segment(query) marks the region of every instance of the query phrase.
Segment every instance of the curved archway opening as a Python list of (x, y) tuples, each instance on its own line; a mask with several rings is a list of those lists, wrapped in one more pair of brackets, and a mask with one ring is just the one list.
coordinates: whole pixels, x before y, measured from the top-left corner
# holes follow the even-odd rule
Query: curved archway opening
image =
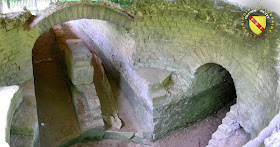
[(201, 66), (196, 70), (195, 75), (195, 79), (193, 83), (192, 90), (193, 90), (195, 94), (193, 95), (203, 95), (201, 96), (206, 98), (205, 99), (201, 99), (202, 103), (201, 104), (206, 106), (200, 108), (205, 109), (200, 112), (205, 113), (211, 114), (215, 112), (216, 112), (226, 105), (231, 105), (236, 103), (236, 92), (234, 82), (229, 72), (224, 68), (220, 65), (213, 63), (208, 63)]
[[(65, 143), (66, 145), (75, 143), (77, 142), (71, 142), (77, 138), (82, 137), (88, 141), (95, 141), (96, 138), (89, 138), (85, 135), (80, 135), (82, 131), (82, 121), (94, 122), (92, 124), (104, 127), (102, 116), (109, 118), (115, 115), (119, 111), (123, 113), (124, 109), (118, 110), (116, 104), (115, 95), (118, 91), (117, 87), (113, 87), (112, 89), (108, 80), (104, 71), (100, 56), (109, 56), (106, 54), (102, 54), (101, 50), (105, 52), (113, 54), (114, 61), (119, 62), (123, 58), (118, 58), (122, 52), (118, 50), (123, 43), (131, 41), (124, 29), (119, 26), (112, 23), (101, 20), (89, 19), (78, 20), (68, 21), (62, 24), (53, 27), (41, 35), (37, 40), (32, 51), (33, 59), (33, 69), (35, 80), (35, 88), (38, 110), (40, 143), (43, 145), (54, 146)], [(78, 72), (84, 69), (93, 69), (93, 82), (74, 85), (72, 77), (69, 77), (67, 63), (67, 53), (69, 56), (69, 45), (66, 41), (84, 41), (84, 46), (75, 46), (80, 54), (85, 53), (86, 55), (75, 58), (75, 63), (80, 64), (73, 68)], [(88, 94), (91, 102), (96, 100), (96, 94), (99, 101), (87, 107), (91, 103), (87, 101)], [(108, 130), (111, 128), (111, 124), (105, 121), (105, 129)], [(81, 58), (92, 54), (92, 58), (90, 59), (91, 65), (88, 64), (88, 58)], [(90, 34), (93, 40), (86, 40), (83, 36), (89, 37)], [(102, 121), (99, 125), (95, 120)], [(75, 96), (76, 93), (81, 93), (80, 96)], [(84, 85), (89, 86), (86, 91)], [(87, 34), (83, 31), (93, 32)], [(89, 52), (84, 52), (85, 47)], [(87, 73), (82, 76), (88, 75), (92, 75)], [(75, 90), (79, 88), (83, 91)], [(123, 115), (119, 115), (123, 120)], [(88, 119), (86, 118), (94, 118), (94, 120)], [(81, 29), (82, 26), (87, 29)], [(128, 122), (125, 119), (124, 123)], [(119, 39), (112, 39), (117, 37)], [(98, 133), (91, 133), (94, 135)], [(73, 61), (74, 56), (71, 60)], [(77, 44), (77, 42), (72, 44)]]
[(242, 146), (247, 142), (249, 137), (247, 133), (240, 126), (237, 119), (238, 119), (236, 100), (237, 97), (236, 92), (235, 85), (230, 73), (224, 68), (220, 65), (213, 63), (208, 63), (201, 66), (196, 70), (195, 75), (195, 79), (193, 83), (193, 87), (202, 97), (207, 99), (201, 99), (203, 106), (201, 106), (202, 110), (201, 109), (201, 114), (213, 114), (219, 118), (221, 118), (215, 126), (219, 128), (212, 128), (216, 131), (211, 135), (211, 139), (209, 140), (209, 144), (212, 145), (222, 144), (224, 146)]
[(218, 128), (222, 123), (222, 119), (224, 119), (232, 106), (232, 105), (236, 104), (236, 99), (237, 97), (234, 82), (229, 71), (228, 71), (220, 65), (215, 63), (207, 63), (203, 65), (196, 69), (195, 76), (194, 80), (192, 84), (192, 91), (194, 91), (194, 95), (198, 95), (198, 102), (196, 103), (201, 106), (195, 106), (200, 108), (199, 113), (201, 118), (208, 116), (210, 116), (206, 118), (208, 127), (208, 123), (211, 123), (215, 125), (210, 125), (210, 130), (209, 135), (212, 134), (212, 135), (207, 137), (205, 141), (209, 140), (209, 143), (216, 145), (218, 140), (213, 140), (213, 133), (217, 132)]
[[(50, 31), (46, 31), (37, 39), (32, 50), (33, 68), (34, 83), (38, 115), (39, 129), (39, 134), (40, 144), (43, 146), (58, 146), (63, 141), (68, 140), (77, 136), (80, 132), (79, 126), (76, 117), (74, 109), (72, 105), (71, 96), (70, 91), (67, 84), (68, 80), (64, 71), (63, 65), (60, 58), (60, 53), (56, 37), (52, 28), (50, 28)], [(69, 36), (73, 38), (77, 36)]]

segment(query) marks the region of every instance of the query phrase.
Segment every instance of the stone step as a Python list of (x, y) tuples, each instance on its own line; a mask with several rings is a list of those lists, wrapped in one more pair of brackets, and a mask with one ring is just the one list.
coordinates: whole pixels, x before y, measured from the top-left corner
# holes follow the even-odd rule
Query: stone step
[(237, 104), (234, 105), (230, 107), (230, 112), (231, 112), (237, 116), (238, 116), (238, 108)]
[(218, 130), (212, 134), (212, 139), (219, 140), (220, 140), (226, 137), (225, 134), (224, 134)]
[(237, 121), (229, 118), (230, 117), (226, 117), (222, 119), (222, 124), (228, 125), (228, 126), (234, 123), (237, 123)]
[(228, 136), (232, 133), (232, 129), (228, 126), (224, 124), (222, 124), (218, 126), (218, 131), (222, 132), (222, 133), (226, 135), (224, 136)]
[(226, 116), (227, 117), (230, 119), (235, 120), (237, 120), (237, 115), (234, 113), (230, 111), (230, 112), (227, 113)]
[(218, 147), (219, 143), (220, 142), (214, 139), (210, 139), (208, 145), (212, 147)]
[(172, 73), (171, 71), (154, 68), (142, 67), (138, 69), (137, 68), (136, 73), (139, 79), (141, 79), (142, 85), (146, 88), (141, 90), (145, 90), (147, 94), (153, 94), (152, 97), (159, 97), (165, 94), (165, 92), (164, 91), (158, 92), (156, 92), (166, 86), (170, 80), (170, 77)]
[(225, 135), (226, 137), (227, 135), (227, 137), (232, 135), (236, 130), (240, 128), (239, 124), (237, 123), (235, 123), (229, 126), (225, 125), (226, 124), (222, 124), (218, 127), (218, 131), (219, 131)]
[(240, 127), (239, 123), (233, 123), (235, 124), (231, 124), (229, 127), (234, 131), (238, 130)]

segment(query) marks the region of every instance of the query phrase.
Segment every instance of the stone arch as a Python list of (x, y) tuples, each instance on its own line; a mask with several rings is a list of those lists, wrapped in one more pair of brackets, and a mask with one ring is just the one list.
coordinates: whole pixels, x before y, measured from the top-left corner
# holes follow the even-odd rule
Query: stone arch
[[(197, 78), (199, 78), (200, 74), (204, 74), (206, 71), (210, 71), (209, 72), (205, 74), (213, 74), (212, 78), (213, 77), (217, 77), (223, 80), (224, 81), (228, 82), (230, 87), (233, 88), (231, 92), (235, 92), (233, 93), (235, 97), (233, 98), (236, 98), (236, 95), (234, 81), (232, 78), (232, 76), (228, 70), (221, 65), (216, 63), (206, 63), (197, 68), (194, 74)], [(201, 80), (202, 79), (197, 79), (197, 80)], [(209, 84), (211, 84), (210, 82)]]
[[(198, 68), (197, 69), (195, 73), (195, 78), (192, 85), (192, 89), (197, 89), (199, 90), (194, 90), (195, 95), (198, 95), (202, 93), (206, 93), (209, 95), (205, 97), (203, 97), (205, 102), (208, 102), (208, 106), (206, 110), (209, 112), (215, 112), (219, 111), (222, 107), (236, 103), (236, 92), (234, 82), (231, 75), (228, 70), (221, 66), (221, 65), (214, 63), (207, 63), (202, 65)], [(202, 98), (201, 101), (203, 101)]]
[(215, 61), (210, 62), (204, 61), (206, 62), (201, 62), (201, 63), (196, 65), (191, 71), (192, 75), (194, 75), (195, 77), (195, 75), (199, 69), (200, 68), (203, 66), (207, 65), (208, 64), (213, 64), (221, 66), (223, 68), (228, 71), (233, 81), (234, 86), (236, 91), (237, 98), (237, 100), (239, 96), (244, 94), (245, 93), (240, 93), (242, 88), (241, 89), (243, 83), (239, 82), (241, 80), (238, 78), (239, 74), (235, 71), (234, 70), (235, 67), (233, 66), (226, 66), (228, 65), (222, 62), (213, 62)]
[(113, 3), (97, 2), (91, 1), (93, 2), (68, 2), (58, 3), (49, 7), (42, 11), (37, 16), (30, 25), (30, 28), (39, 30), (38, 31), (40, 35), (41, 34), (57, 24), (58, 24), (72, 20), (83, 19), (97, 19), (107, 21), (118, 25), (119, 26), (126, 28), (130, 28), (131, 25), (134, 19), (134, 17), (127, 13), (123, 11)]
[[(252, 124), (252, 120), (259, 120), (259, 115), (266, 117), (268, 115), (263, 115), (267, 112), (259, 112), (264, 114), (256, 114), (256, 109), (266, 107), (261, 103), (257, 101), (260, 100), (269, 99), (270, 95), (273, 95), (274, 89), (270, 86), (275, 83), (266, 81), (271, 81), (269, 74), (273, 74), (273, 72), (269, 73), (259, 68), (256, 63), (258, 63), (258, 59), (254, 59), (254, 55), (248, 54), (246, 58), (242, 58), (243, 56), (238, 53), (239, 51), (230, 50), (230, 48), (222, 47), (218, 45), (213, 44), (211, 45), (197, 46), (192, 50), (186, 54), (185, 59), (186, 59), (185, 63), (188, 63), (187, 68), (192, 75), (194, 75), (195, 71), (201, 66), (207, 63), (213, 63), (218, 64), (228, 70), (232, 77), (235, 85), (237, 97), (237, 101), (236, 106), (238, 113), (238, 121), (242, 128), (243, 127), (245, 131), (250, 133), (252, 138), (261, 130), (261, 126), (266, 126), (268, 122), (269, 118), (263, 120)], [(251, 114), (255, 114), (257, 115), (249, 115)]]
[[(242, 79), (242, 75), (248, 70), (244, 70), (242, 66), (240, 66), (241, 63), (235, 58), (232, 57), (234, 56), (230, 53), (224, 55), (223, 52), (216, 51), (218, 50), (216, 49), (211, 50), (210, 46), (206, 46), (204, 47), (199, 47), (194, 50), (188, 54), (188, 57), (187, 57), (191, 64), (189, 67), (190, 72), (193, 76), (194, 75), (198, 68), (204, 65), (209, 63), (213, 63), (221, 66), (227, 70), (230, 74), (234, 82), (236, 90), (237, 97), (237, 101), (239, 101), (240, 97), (246, 95), (246, 90), (244, 90), (244, 84), (248, 84)], [(253, 73), (247, 73), (250, 75)]]

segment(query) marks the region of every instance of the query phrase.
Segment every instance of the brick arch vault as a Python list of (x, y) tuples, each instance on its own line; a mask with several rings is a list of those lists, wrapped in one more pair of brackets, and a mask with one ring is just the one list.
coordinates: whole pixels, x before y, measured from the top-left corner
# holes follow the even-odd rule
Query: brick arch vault
[(131, 28), (130, 27), (133, 21), (133, 16), (132, 16), (125, 12), (121, 10), (122, 9), (117, 7), (112, 6), (112, 3), (108, 4), (101, 2), (64, 2), (62, 3), (58, 3), (49, 7), (42, 11), (40, 11), (40, 13), (34, 20), (30, 25), (30, 28), (36, 30), (41, 34), (46, 31), (48, 30), (55, 25), (58, 24), (72, 20), (83, 19), (97, 19), (106, 21), (117, 25), (121, 27), (127, 28)]
[(47, 31), (52, 27), (57, 24), (72, 20), (83, 19), (96, 19), (103, 20), (111, 23), (109, 24), (114, 24), (118, 27), (123, 28), (123, 30), (130, 28), (134, 18), (125, 12), (120, 8), (111, 3), (103, 2), (66, 2), (62, 3), (58, 3), (49, 7), (41, 12), (33, 18), (30, 13), (26, 11), (24, 12), (5, 14), (0, 14), (1, 27), (0, 28), (0, 86), (17, 85), (21, 84), (30, 79), (33, 78), (32, 61), (32, 49), (36, 41), (40, 35)]
[(48, 30), (55, 25), (71, 20), (82, 19), (97, 19), (112, 23), (121, 28), (125, 30), (129, 29), (134, 21), (134, 18), (118, 6), (112, 3), (104, 2), (63, 2), (54, 4), (42, 11), (38, 14), (34, 16), (28, 11), (4, 14), (0, 14), (1, 23), (0, 34), (1, 38), (0, 40), (1, 44), (0, 63), (1, 70), (0, 75), (0, 85), (3, 86), (16, 84), (20, 84), (29, 79), (33, 77), (32, 68), (32, 49), (38, 37), (43, 33)]
[[(231, 74), (236, 90), (237, 99), (238, 121), (245, 131), (251, 134), (253, 139), (271, 120), (271, 116), (276, 114), (279, 110), (273, 102), (278, 102), (276, 92), (278, 85), (277, 80), (278, 78), (273, 65), (273, 59), (266, 58), (267, 61), (259, 61), (258, 52), (250, 54), (246, 54), (252, 49), (245, 48), (249, 46), (238, 48), (231, 48), (238, 46), (222, 46), (226, 44), (230, 44), (231, 40), (227, 40), (222, 37), (223, 43), (213, 42), (213, 44), (197, 45), (189, 47), (182, 51), (180, 51), (182, 56), (178, 55), (177, 61), (175, 57), (173, 64), (165, 65), (163, 68), (177, 72), (177, 78), (181, 80), (178, 85), (182, 85), (186, 87), (186, 91), (192, 88), (187, 83), (191, 82), (195, 75), (197, 69), (206, 64), (211, 63), (223, 66)], [(159, 61), (149, 60), (153, 63), (146, 63), (150, 66), (155, 67), (159, 65)], [(179, 69), (175, 68), (177, 67), (182, 67)], [(154, 127), (157, 128), (157, 123)], [(250, 47), (257, 46), (258, 45), (254, 45)], [(232, 44), (238, 44), (237, 42)], [(244, 51), (244, 54), (240, 53)]]
[[(222, 47), (217, 44), (212, 48), (208, 46), (202, 47), (198, 47), (194, 50), (187, 54), (185, 58), (187, 62), (193, 64), (189, 64), (189, 68), (192, 74), (200, 67), (208, 63), (214, 63), (220, 65), (226, 69), (231, 75), (236, 89), (237, 101), (238, 121), (243, 128), (249, 133), (252, 134), (252, 139), (261, 130), (262, 126), (266, 126), (270, 119), (267, 113), (277, 113), (276, 109), (269, 99), (273, 99), (276, 97), (277, 79), (276, 73), (272, 66), (265, 70), (269, 71), (263, 71), (260, 67), (260, 61), (256, 61), (259, 59), (254, 59), (255, 55), (251, 54), (246, 57), (243, 55), (237, 55), (239, 49), (234, 50), (230, 47)], [(273, 109), (267, 108), (267, 105), (274, 107)], [(271, 102), (265, 102), (264, 103), (265, 99)], [(251, 49), (243, 48), (245, 50), (249, 50)]]
[[(129, 60), (127, 66), (122, 66), (119, 70), (123, 76), (124, 81), (131, 86), (134, 93), (130, 100), (133, 105), (138, 120), (147, 126), (147, 130), (146, 137), (156, 139), (165, 136), (171, 132), (185, 125), (181, 112), (189, 109), (183, 107), (179, 107), (188, 95), (192, 93), (192, 83), (195, 76), (195, 71), (201, 66), (207, 63), (216, 63), (228, 70), (232, 77), (235, 85), (237, 96), (237, 104), (239, 115), (239, 122), (246, 132), (250, 133), (253, 138), (265, 127), (269, 124), (270, 120), (279, 112), (279, 88), (278, 84), (279, 78), (279, 48), (276, 34), (276, 30), (263, 39), (256, 39), (240, 34), (236, 34), (234, 30), (228, 32), (221, 30), (215, 30), (215, 24), (212, 22), (202, 21), (197, 19), (196, 14), (185, 12), (180, 12), (168, 10), (157, 11), (156, 14), (145, 16), (136, 16), (132, 17), (118, 8), (103, 2), (65, 2), (51, 6), (37, 15), (33, 21), (29, 25), (31, 29), (27, 31), (22, 27), (12, 29), (13, 25), (7, 26), (8, 32), (2, 27), (0, 31), (0, 85), (3, 86), (7, 85), (20, 84), (33, 77), (32, 68), (32, 56), (31, 51), (37, 38), (43, 33), (55, 25), (66, 21), (86, 18), (89, 19), (98, 19), (107, 21), (127, 29), (133, 40), (131, 44), (134, 47), (132, 53), (129, 53)], [(153, 99), (148, 93), (144, 93), (141, 85), (132, 85), (140, 82), (143, 78), (153, 76), (149, 74), (141, 73), (142, 68), (155, 68), (147, 70), (153, 73), (162, 73), (171, 79), (172, 82), (168, 83), (166, 88), (161, 86), (166, 86), (165, 82), (160, 84), (156, 83), (151, 86), (159, 86), (160, 90), (155, 94), (165, 94)], [(122, 73), (122, 68), (130, 68), (127, 73)], [(143, 80), (143, 84), (147, 84), (147, 80)], [(172, 73), (170, 77), (168, 73)], [(124, 48), (124, 55), (126, 51)]]
[[(169, 93), (171, 97), (161, 100), (160, 104), (154, 104), (153, 113), (155, 114), (153, 120), (153, 132), (156, 138), (160, 138), (175, 128), (181, 128), (184, 117), (180, 112), (184, 112), (183, 106), (179, 106), (184, 100), (185, 95), (193, 93), (192, 84), (195, 78), (195, 73), (198, 68), (207, 63), (214, 63), (220, 65), (230, 72), (235, 85), (237, 97), (237, 105), (239, 114), (238, 119), (240, 124), (246, 132), (250, 133), (253, 139), (268, 124), (274, 115), (278, 113), (279, 109), (277, 106), (279, 96), (277, 91), (278, 83), (278, 75), (275, 68), (277, 65), (275, 61), (277, 53), (277, 43), (272, 33), (266, 39), (259, 40), (243, 35), (233, 33), (233, 34), (220, 30), (215, 30), (215, 24), (204, 21), (197, 20), (195, 15), (177, 12), (163, 11), (165, 12), (159, 12), (154, 16), (144, 17), (141, 22), (136, 21), (137, 29), (135, 26), (135, 41), (140, 43), (136, 44), (137, 54), (137, 61), (136, 65), (140, 66), (157, 68), (173, 72), (171, 78), (172, 82)], [(176, 121), (168, 122), (171, 120), (165, 119), (166, 115), (171, 117)], [(173, 108), (177, 112), (168, 111), (168, 108)], [(148, 39), (144, 36), (153, 36)], [(150, 31), (151, 27), (155, 30)]]

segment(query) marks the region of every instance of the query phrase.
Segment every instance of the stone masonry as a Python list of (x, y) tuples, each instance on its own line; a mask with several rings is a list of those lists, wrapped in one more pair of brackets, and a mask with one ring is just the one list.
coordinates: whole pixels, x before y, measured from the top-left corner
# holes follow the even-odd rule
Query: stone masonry
[(19, 145), (19, 144), (23, 146), (36, 147), (40, 146), (39, 135), (39, 128), (38, 123), (37, 108), (35, 95), (34, 84), (33, 78), (20, 85), (20, 86), (22, 90), (23, 100), (19, 106), (16, 110), (13, 116), (11, 127), (11, 142), (10, 147), (15, 147)]
[(69, 39), (71, 40), (66, 40), (66, 43), (68, 47), (68, 50), (65, 51), (65, 61), (67, 69), (68, 76), (70, 77), (72, 83), (75, 85), (89, 84), (93, 82), (93, 76), (94, 70), (91, 64), (92, 60), (92, 56), (89, 50), (82, 40), (74, 39)]
[[(271, 120), (279, 111), (279, 60), (279, 27), (276, 23), (275, 29), (264, 38), (257, 39), (246, 36), (239, 23), (242, 16), (240, 9), (231, 5), (225, 5), (223, 9), (214, 8), (214, 2), (196, 0), (191, 2), (179, 0), (175, 2), (155, 1), (136, 1), (133, 6), (122, 9), (117, 5), (107, 2), (67, 2), (54, 5), (41, 12), (36, 17), (27, 12), (5, 15), (1, 15), (2, 27), (0, 31), (0, 85), (20, 84), (32, 77), (31, 50), (38, 36), (55, 25), (66, 21), (86, 18), (100, 20), (81, 20), (76, 24), (84, 35), (84, 40), (95, 49), (96, 54), (102, 59), (108, 73), (112, 73), (129, 99), (139, 123), (143, 128), (146, 138), (155, 140), (196, 122), (218, 109), (227, 101), (226, 96), (232, 94), (233, 85), (236, 91), (238, 112), (238, 122), (242, 128), (254, 138), (264, 128), (268, 125)], [(155, 72), (161, 80), (149, 87), (149, 79), (139, 73), (139, 69)], [(147, 89), (139, 89), (140, 84), (146, 84)], [(167, 73), (161, 79), (159, 73)], [(154, 99), (153, 90), (158, 92)], [(175, 122), (167, 123), (170, 118)]]
[(0, 129), (1, 134), (0, 137), (0, 145), (6, 147), (10, 146), (10, 136), (12, 121), (13, 116), (16, 110), (22, 101), (23, 100), (22, 91), (19, 86), (13, 85), (15, 86), (0, 87), (0, 90), (1, 98), (4, 98), (3, 99), (0, 106), (1, 114), (0, 116), (2, 121), (1, 120)]
[(222, 121), (222, 123), (218, 128), (216, 132), (212, 134), (212, 138), (209, 141), (209, 145), (206, 147), (222, 147), (226, 146), (226, 143), (228, 140), (235, 132), (237, 130), (241, 127), (240, 126), (237, 119), (238, 119), (238, 109), (236, 104), (232, 106), (231, 106), (230, 110), (226, 115), (226, 116)]
[(102, 118), (101, 111), (100, 102), (95, 89), (95, 85), (93, 83), (93, 78), (94, 70), (92, 64), (92, 55), (88, 48), (82, 40), (78, 39), (69, 39), (71, 40), (66, 40), (67, 48), (64, 53), (65, 53), (65, 62), (67, 70), (68, 75), (70, 80), (70, 84), (72, 99), (73, 104), (76, 112), (77, 118), (82, 135), (93, 138), (98, 137), (102, 137), (104, 134), (104, 123)]
[[(107, 39), (97, 37), (101, 34), (106, 37), (110, 34), (115, 31), (110, 29), (115, 28), (104, 22), (92, 20), (87, 22), (86, 20), (72, 23), (80, 28), (81, 36), (92, 46), (94, 50), (103, 61), (106, 68), (116, 79), (120, 78), (119, 81), (122, 89), (130, 99), (131, 105), (136, 108), (134, 110), (140, 125), (147, 131), (143, 135), (150, 139), (154, 136), (154, 139), (159, 138), (165, 135), (173, 133), (173, 127), (183, 128), (187, 124), (198, 118), (195, 118), (199, 116), (202, 118), (210, 113), (218, 110), (222, 104), (228, 100), (226, 99), (214, 99), (214, 97), (221, 97), (227, 94), (232, 93), (235, 98), (235, 91), (231, 91), (233, 82), (228, 72), (221, 67), (214, 64), (210, 64), (198, 69), (196, 73), (197, 79), (192, 82), (192, 90), (193, 95), (185, 95), (185, 99), (178, 100), (177, 96), (171, 95), (171, 88), (173, 91), (177, 89), (169, 87), (173, 84), (174, 80), (171, 78), (175, 76), (171, 71), (162, 69), (145, 67), (140, 67), (136, 70), (131, 68), (127, 62), (130, 62), (123, 55), (113, 54), (115, 50), (119, 50), (116, 46), (117, 43), (123, 40), (129, 40), (129, 36), (118, 37), (119, 40), (113, 39), (109, 42), (104, 43), (103, 41)], [(197, 105), (192, 110), (187, 108), (192, 105)], [(113, 73), (117, 73), (118, 71), (122, 72), (120, 77)], [(86, 26), (92, 28), (92, 29), (85, 31), (84, 29)], [(212, 83), (207, 83), (201, 82), (210, 80)], [(217, 106), (213, 108), (208, 108), (214, 105), (217, 104)], [(206, 101), (196, 101), (200, 98)], [(209, 95), (209, 91), (216, 91)], [(200, 105), (205, 108), (200, 110)], [(107, 29), (100, 27), (105, 25)], [(199, 87), (204, 87), (204, 89), (199, 89)], [(154, 135), (150, 134), (153, 130)], [(207, 90), (202, 94), (200, 92)], [(163, 103), (167, 103), (167, 105), (162, 105)], [(166, 129), (162, 129), (163, 125)], [(213, 97), (210, 99), (206, 97)], [(183, 120), (180, 118), (187, 118)], [(172, 109), (168, 106), (171, 105)], [(109, 61), (115, 61), (110, 63)], [(126, 68), (123, 68), (124, 64)], [(168, 120), (171, 118), (172, 121)]]
[[(64, 142), (61, 146), (69, 146), (77, 142), (86, 141), (93, 141), (103, 139), (110, 134), (108, 131), (104, 133), (104, 125), (103, 121), (108, 123), (108, 117), (109, 118), (113, 117), (118, 120), (118, 110), (117, 106), (114, 102), (114, 98), (111, 86), (109, 82), (103, 67), (102, 62), (95, 54), (91, 53), (92, 49), (87, 47), (83, 41), (79, 39), (66, 39), (67, 37), (64, 31), (60, 25), (57, 25), (51, 29), (55, 35), (56, 41), (58, 45), (60, 52), (60, 58), (62, 63), (67, 63), (71, 58), (71, 56), (66, 57), (66, 54), (71, 55), (69, 51), (70, 46), (75, 48), (78, 53), (79, 57), (85, 57), (83, 58), (78, 58), (79, 65), (86, 65), (87, 68), (94, 68), (94, 76), (92, 72), (89, 74), (93, 76), (93, 82), (89, 84), (73, 85), (71, 79), (69, 79), (69, 84), (72, 91), (72, 97), (74, 105), (77, 109), (76, 113), (80, 123), (81, 135), (68, 141)], [(117, 123), (113, 120), (114, 122), (109, 123), (114, 127)], [(63, 64), (66, 66), (65, 72), (67, 72), (67, 64)], [(71, 40), (72, 44), (68, 42)], [(76, 45), (75, 42), (79, 42)], [(70, 63), (68, 66), (72, 66)], [(101, 110), (102, 112), (102, 117), (101, 114)], [(87, 62), (80, 62), (85, 61)]]

